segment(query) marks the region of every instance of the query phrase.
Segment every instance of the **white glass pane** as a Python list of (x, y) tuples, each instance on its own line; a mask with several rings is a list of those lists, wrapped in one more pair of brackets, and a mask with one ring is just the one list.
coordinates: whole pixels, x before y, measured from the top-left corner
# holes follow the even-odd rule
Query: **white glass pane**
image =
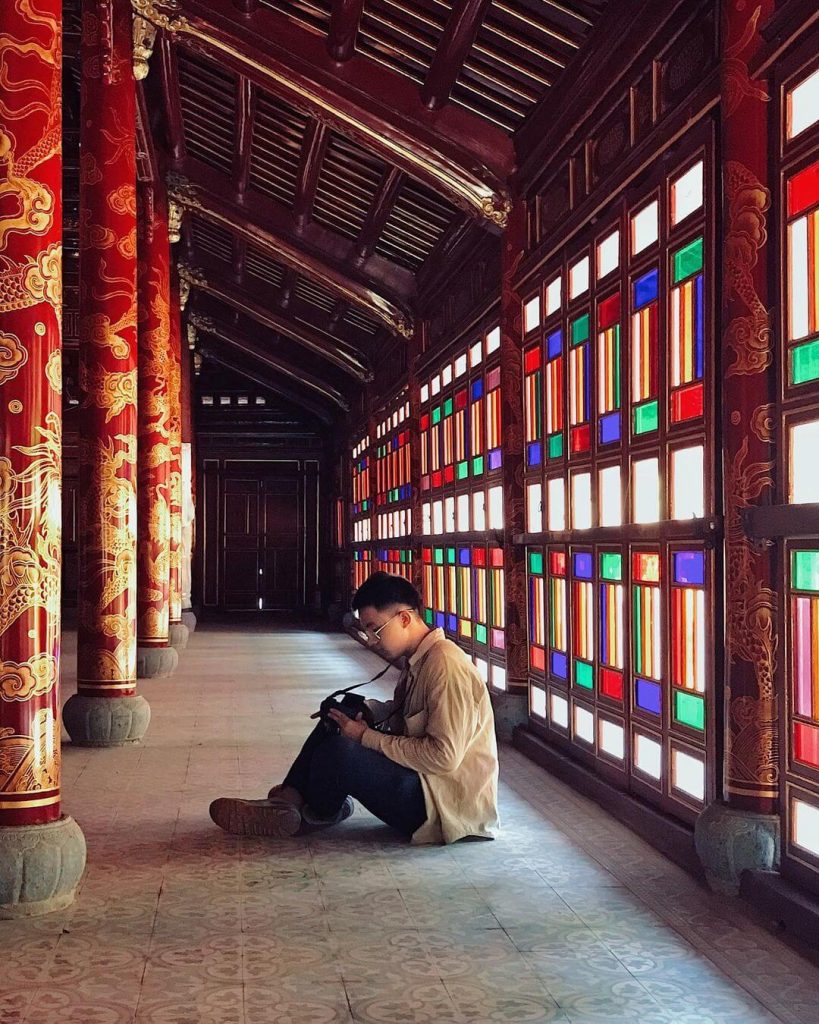
[(462, 376), (466, 372), (467, 366), (467, 354), (463, 354), (455, 360), (455, 376), (458, 377)]
[(568, 703), (565, 699), (553, 693), (550, 697), (550, 716), (553, 723), (567, 730), (569, 724)]
[(486, 530), (485, 493), (482, 491), (475, 491), (472, 496), (473, 511), (472, 522), (472, 530), (480, 532)]
[(506, 689), (506, 670), (502, 666), (496, 665), (491, 665), (491, 682), (493, 687), (498, 690), (505, 691)]
[(793, 138), (812, 125), (819, 121), (819, 69), (788, 93), (788, 121), (787, 130), (789, 138)]
[(213, 396), (207, 395), (203, 395), (201, 398), (201, 404), (206, 405), (213, 406)]
[(496, 486), (489, 489), (488, 493), (489, 513), (489, 529), (502, 529), (504, 523), (503, 490), (503, 486)]
[(565, 506), (565, 484), (563, 478), (553, 478), (548, 481), (548, 522), (550, 531), (562, 531), (566, 529)]
[(704, 515), (704, 450), (702, 446), (689, 447), (672, 451), (672, 518), (676, 520), (702, 518)]
[(788, 227), (789, 262), (788, 269), (788, 296), (789, 336), (791, 340), (800, 339), (808, 335), (810, 329), (809, 322), (809, 275), (808, 242), (808, 222), (806, 217), (800, 217)]
[(455, 532), (455, 526), (456, 522), (455, 517), (455, 498), (451, 496), (445, 499), (444, 510), (444, 515), (445, 529), (447, 533), (451, 533)]
[(819, 808), (795, 798), (792, 805), (793, 817), (793, 842), (797, 845), (819, 857)]
[(429, 384), (424, 384), (421, 388), (420, 395), (420, 399), (421, 403), (426, 403), (429, 399), (430, 393)]
[(624, 731), (622, 727), (604, 719), (599, 720), (599, 742), (600, 748), (608, 754), (622, 761), (625, 755), (624, 744)]
[(474, 367), (480, 363), (482, 359), (483, 345), (483, 341), (477, 341), (470, 349), (469, 355), (470, 357), (470, 367)]
[(440, 375), (436, 375), (431, 382), (431, 391), (433, 396), (439, 394), (441, 389), (441, 380)]
[(442, 373), (442, 385), (445, 387), (449, 385), (452, 381), (453, 374), (451, 364), (447, 364), (447, 366), (443, 368)]
[(634, 737), (634, 763), (637, 768), (654, 779), (660, 779), (662, 774), (662, 746), (655, 741), (637, 732)]
[(634, 496), (634, 523), (650, 523), (659, 521), (660, 494), (659, 471), (659, 458), (650, 458), (634, 462), (633, 470)]
[(579, 706), (575, 706), (574, 711), (574, 731), (575, 737), (584, 741), (590, 744), (594, 743), (594, 717), (592, 713)]
[(673, 182), (671, 192), (671, 204), (672, 224), (676, 225), (702, 206), (703, 200), (703, 164), (701, 160)]
[(465, 532), (469, 530), (470, 507), (470, 498), (469, 494), (460, 494), (457, 499), (457, 528), (459, 532)]
[(524, 304), (524, 331), (527, 333), (535, 329), (540, 324), (540, 300), (539, 296), (535, 296)]
[(534, 533), (540, 533), (543, 529), (542, 500), (542, 485), (538, 483), (527, 485), (527, 532)]
[(791, 428), (791, 452), (790, 503), (819, 502), (819, 471), (817, 471), (817, 453), (819, 453), (819, 419), (796, 425)]
[(531, 713), (543, 719), (546, 719), (546, 694), (544, 690), (533, 686), (530, 689), (530, 705)]
[(591, 473), (580, 473), (572, 476), (572, 525), (574, 529), (590, 529), (592, 524)]
[(562, 301), (562, 278), (559, 276), (548, 284), (546, 291), (546, 315), (548, 316), (560, 309)]
[(679, 750), (673, 750), (672, 755), (673, 777), (673, 786), (700, 801), (704, 800), (705, 790), (705, 767), (703, 761)]
[(619, 230), (615, 230), (598, 244), (597, 249), (597, 274), (598, 278), (603, 278), (619, 266)]
[(655, 200), (632, 217), (631, 221), (632, 229), (632, 255), (640, 252), (658, 240), (658, 202)]
[(622, 524), (622, 502), (621, 471), (619, 466), (610, 466), (601, 470), (599, 474), (600, 495), (599, 499), (600, 507), (600, 526), (618, 526)]
[(570, 298), (573, 299), (581, 295), (588, 290), (589, 284), (589, 266), (590, 262), (588, 257), (584, 257), (571, 267), (569, 276), (570, 284)]
[[(496, 327), (491, 331), (489, 332), (486, 338), (486, 353), (489, 354), (495, 351), (500, 347), (501, 336), (500, 327)], [(538, 300), (538, 309), (539, 307), (539, 298)]]
[(484, 659), (475, 657), (475, 664), (481, 678), (485, 684), (488, 684), (489, 678), (489, 667), (488, 662)]
[(230, 405), (231, 401), (231, 396), (220, 396), (220, 405)]
[(438, 535), (443, 533), (443, 526), (444, 522), (443, 511), (443, 504), (441, 500), (438, 500), (433, 503), (433, 534)]

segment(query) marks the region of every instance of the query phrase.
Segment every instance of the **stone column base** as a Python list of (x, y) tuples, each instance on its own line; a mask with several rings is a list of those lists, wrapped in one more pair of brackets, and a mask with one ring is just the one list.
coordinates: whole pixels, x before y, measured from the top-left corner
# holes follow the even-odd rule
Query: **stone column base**
[(188, 627), (181, 622), (177, 623), (171, 623), (169, 629), (169, 642), (170, 646), (178, 650), (184, 650), (187, 645), (189, 637), (189, 632)]
[(192, 609), (183, 609), (181, 620), (182, 624), (188, 628), (189, 634), (191, 634), (195, 631), (198, 619)]
[(709, 885), (714, 892), (732, 895), (738, 894), (743, 870), (778, 870), (780, 855), (780, 818), (775, 815), (766, 815), (729, 808), (719, 803), (713, 803), (702, 812), (695, 824), (695, 845)]
[(528, 722), (528, 698), (526, 693), (504, 693), (491, 691), (491, 701), (494, 714), (496, 735), (499, 740), (505, 742), (511, 742), (514, 730), (517, 726)]
[(162, 678), (170, 676), (176, 669), (178, 665), (178, 653), (176, 649), (170, 646), (164, 647), (137, 647), (137, 678)]
[(74, 745), (99, 747), (120, 746), (141, 740), (147, 731), (151, 715), (149, 703), (140, 695), (125, 697), (106, 697), (81, 694), (74, 694), (66, 703), (63, 709), (63, 721)]
[(62, 909), (72, 903), (86, 864), (86, 841), (79, 826), (70, 816), (62, 816), (58, 821), (38, 825), (0, 827), (0, 919), (10, 919), (41, 915)]

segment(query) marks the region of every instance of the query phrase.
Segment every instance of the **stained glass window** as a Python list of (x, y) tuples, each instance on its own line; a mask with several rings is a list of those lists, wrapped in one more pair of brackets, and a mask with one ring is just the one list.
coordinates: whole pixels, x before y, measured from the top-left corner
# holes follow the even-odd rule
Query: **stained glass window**
[(371, 457), (370, 438), (364, 435), (352, 449), (350, 459), (351, 473), (350, 540), (353, 546), (352, 583), (354, 588), (358, 588), (370, 573), (372, 566), (372, 552), (368, 545), (372, 539), (372, 523), (374, 511), (374, 504), (371, 494)]

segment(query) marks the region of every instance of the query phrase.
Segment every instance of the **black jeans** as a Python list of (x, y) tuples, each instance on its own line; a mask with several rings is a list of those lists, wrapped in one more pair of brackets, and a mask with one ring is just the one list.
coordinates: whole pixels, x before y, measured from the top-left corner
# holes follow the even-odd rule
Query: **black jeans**
[(355, 798), (374, 815), (393, 828), (409, 837), (426, 821), (426, 809), (419, 773), (397, 764), (384, 755), (340, 735), (329, 734), (320, 722), (307, 739), (283, 783), (296, 788), (317, 816), (331, 818), (339, 811), (346, 796)]

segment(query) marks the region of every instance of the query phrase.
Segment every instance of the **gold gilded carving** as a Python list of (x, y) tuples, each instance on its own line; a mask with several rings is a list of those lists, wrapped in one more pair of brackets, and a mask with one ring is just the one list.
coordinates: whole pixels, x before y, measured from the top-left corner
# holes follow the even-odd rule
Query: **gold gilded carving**
[(51, 654), (41, 653), (30, 658), (21, 664), (13, 661), (0, 662), (0, 700), (8, 702), (22, 702), (34, 697), (43, 696), (51, 692), (57, 682), (58, 674), (58, 665), (56, 660)]
[(178, 4), (173, 0), (163, 0), (159, 2), (155, 0), (132, 0), (133, 9), (139, 16), (153, 23), (157, 28), (161, 28), (171, 32), (184, 31), (188, 25), (187, 19), (182, 16), (178, 15)]
[(18, 337), (13, 334), (0, 333), (0, 385), (15, 378), (28, 358), (28, 352)]
[(729, 700), (733, 736), (731, 747), (731, 781), (776, 785), (779, 773), (776, 740), (777, 698), (774, 686), (778, 640), (774, 626), (776, 594), (758, 580), (755, 570), (756, 555), (742, 526), (742, 514), (766, 489), (773, 488), (773, 460), (747, 464), (749, 442), (746, 436), (726, 472), (725, 490), (732, 498), (726, 516), (727, 592), (732, 595), (727, 607), (727, 646), (732, 663), (741, 660), (753, 666), (757, 687), (757, 696), (745, 695)]
[(83, 363), (80, 368), (80, 385), (85, 394), (82, 408), (94, 407), (106, 410), (105, 423), (121, 413), (130, 405), (137, 405), (137, 369), (123, 372), (115, 371), (108, 371), (98, 366), (91, 369)]
[(110, 209), (118, 215), (136, 216), (137, 208), (136, 190), (131, 184), (124, 184), (108, 194), (106, 201)]
[(197, 342), (197, 330), (194, 324), (188, 323), (186, 332), (189, 350), (194, 350)]
[(157, 29), (151, 22), (137, 15), (133, 21), (134, 76), (139, 81), (144, 80), (148, 75), (150, 68), (150, 59), (153, 53)]
[(46, 376), (52, 389), (58, 394), (62, 394), (62, 355), (61, 350), (56, 349), (52, 351), (46, 364), (45, 370)]
[(182, 207), (174, 200), (170, 199), (168, 205), (168, 234), (170, 244), (174, 244), (179, 242), (181, 238), (181, 230), (184, 211)]
[(735, 317), (727, 327), (724, 338), (725, 346), (734, 352), (734, 362), (728, 367), (727, 375), (759, 373), (766, 369), (772, 362), (772, 330), (769, 315), (758, 294), (753, 277), (753, 271), (757, 264), (759, 251), (767, 240), (766, 213), (770, 206), (770, 193), (747, 167), (736, 161), (726, 161), (724, 171), (728, 223), (725, 242), (724, 275), (724, 302), (736, 298), (748, 309), (748, 315)]
[(723, 65), (725, 117), (729, 117), (737, 110), (743, 99), (751, 98), (766, 102), (771, 101), (765, 83), (756, 83), (751, 80), (747, 59), (743, 55), (753, 41), (757, 33), (757, 27), (762, 8), (758, 5), (753, 12), (740, 38), (733, 44), (726, 47)]
[(11, 793), (34, 792), (58, 788), (60, 761), (60, 747), (59, 724), (49, 708), (42, 708), (33, 716), (33, 736), (16, 734), (12, 728), (0, 728), (0, 793)]

